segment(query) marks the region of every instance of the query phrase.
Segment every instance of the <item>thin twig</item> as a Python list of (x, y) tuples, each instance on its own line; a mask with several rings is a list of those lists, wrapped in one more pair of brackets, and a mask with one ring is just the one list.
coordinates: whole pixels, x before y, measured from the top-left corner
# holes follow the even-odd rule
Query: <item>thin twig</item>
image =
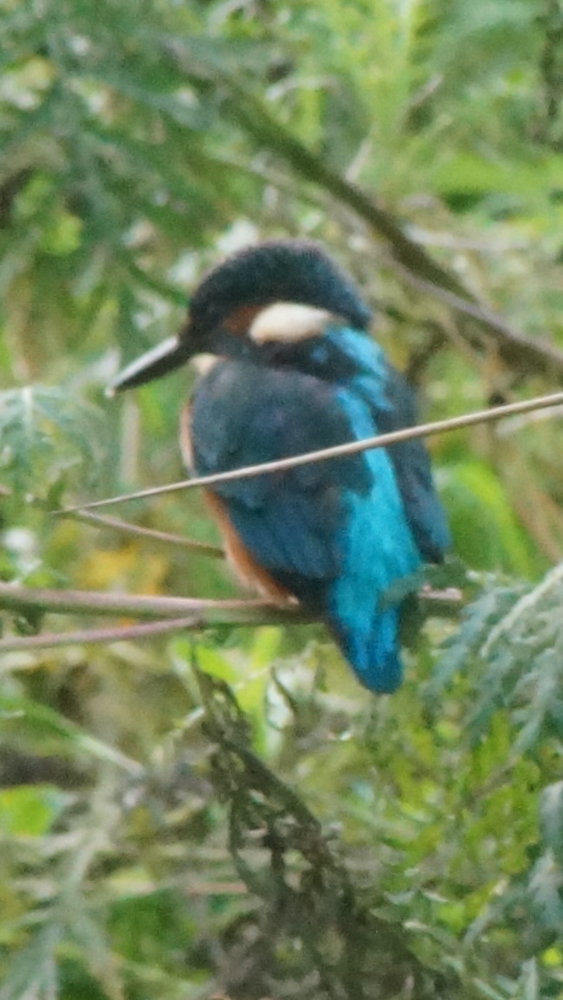
[(127, 640), (132, 641), (148, 637), (152, 637), (172, 631), (192, 629), (201, 626), (201, 618), (192, 616), (187, 617), (126, 626), (118, 626), (110, 628), (76, 630), (63, 633), (42, 633), (31, 636), (20, 636), (10, 637), (0, 640), (0, 652), (27, 651), (77, 645), (104, 643), (110, 644)]
[(562, 372), (563, 355), (559, 348), (544, 337), (530, 338), (526, 334), (509, 323), (484, 304), (466, 299), (452, 291), (420, 277), (408, 268), (401, 267), (405, 280), (419, 291), (437, 298), (453, 309), (478, 322), (494, 340), (498, 347), (502, 336), (502, 355), (504, 360), (514, 365), (528, 367), (528, 372), (538, 369), (539, 355), (541, 351), (541, 363), (539, 367), (543, 369), (543, 374), (552, 374), (556, 371)]
[(217, 546), (191, 539), (178, 535), (144, 527), (116, 518), (95, 514), (85, 510), (69, 512), (68, 516), (79, 521), (83, 521), (97, 526), (111, 528), (121, 532), (183, 547), (203, 555), (215, 558), (224, 558), (225, 554), (223, 549)]
[[(95, 526), (109, 528), (120, 532), (186, 548), (199, 554), (215, 558), (225, 559), (225, 552), (221, 547), (175, 534), (145, 527), (117, 518), (93, 513), (89, 511), (79, 509), (71, 511), (66, 515), (61, 515), (80, 522), (90, 523)], [(49, 512), (44, 501), (36, 498), (31, 501), (31, 505)], [(10, 489), (0, 484), (0, 496), (10, 497), (14, 494)]]
[(211, 486), (218, 483), (256, 476), (261, 474), (279, 472), (305, 464), (328, 460), (389, 446), (414, 439), (451, 431), (482, 423), (497, 421), (507, 416), (561, 405), (563, 401), (563, 392), (559, 392), (438, 421), (405, 428), (386, 434), (355, 441), (286, 458), (186, 480), (90, 502), (52, 512), (56, 514), (66, 514), (130, 500), (146, 498), (190, 488)]

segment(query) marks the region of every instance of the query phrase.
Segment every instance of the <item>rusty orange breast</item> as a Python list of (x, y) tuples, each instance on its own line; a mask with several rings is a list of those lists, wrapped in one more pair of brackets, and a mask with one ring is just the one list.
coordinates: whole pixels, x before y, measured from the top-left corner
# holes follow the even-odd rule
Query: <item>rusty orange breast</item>
[(206, 503), (218, 525), (223, 537), (227, 558), (238, 577), (244, 585), (256, 590), (264, 596), (278, 603), (295, 602), (295, 598), (286, 588), (276, 582), (268, 571), (258, 564), (241, 539), (234, 527), (229, 517), (226, 505), (218, 495), (210, 490), (204, 490)]

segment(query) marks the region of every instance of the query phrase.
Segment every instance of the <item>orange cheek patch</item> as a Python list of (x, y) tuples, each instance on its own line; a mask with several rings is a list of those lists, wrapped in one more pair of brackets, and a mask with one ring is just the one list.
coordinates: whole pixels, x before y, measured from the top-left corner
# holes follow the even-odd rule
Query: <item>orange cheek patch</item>
[(263, 307), (254, 305), (246, 305), (233, 310), (225, 319), (223, 323), (224, 328), (231, 334), (238, 336), (245, 336), (251, 324)]
[(205, 496), (206, 502), (221, 531), (228, 560), (243, 584), (256, 590), (264, 596), (277, 603), (295, 602), (295, 598), (288, 590), (277, 583), (266, 570), (259, 565), (243, 543), (234, 528), (230, 520), (224, 503), (216, 494), (209, 490), (205, 490)]

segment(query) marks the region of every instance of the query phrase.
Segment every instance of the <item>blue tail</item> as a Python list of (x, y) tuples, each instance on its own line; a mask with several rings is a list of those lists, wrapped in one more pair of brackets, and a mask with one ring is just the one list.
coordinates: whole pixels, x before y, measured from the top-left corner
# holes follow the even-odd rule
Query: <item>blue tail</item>
[(377, 693), (392, 693), (401, 685), (403, 669), (399, 651), (398, 637), (400, 613), (398, 607), (391, 607), (375, 614), (370, 623), (359, 620), (354, 626), (332, 619), (329, 624), (336, 637), (344, 655), (365, 687)]

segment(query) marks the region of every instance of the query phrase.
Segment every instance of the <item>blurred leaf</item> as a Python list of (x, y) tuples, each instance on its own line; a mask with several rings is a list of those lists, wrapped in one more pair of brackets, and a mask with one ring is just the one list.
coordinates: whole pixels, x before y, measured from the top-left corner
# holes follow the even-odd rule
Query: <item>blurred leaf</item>
[(69, 477), (82, 477), (82, 481), (93, 481), (96, 476), (96, 465), (101, 460), (100, 447), (101, 415), (92, 408), (68, 398), (68, 394), (60, 389), (28, 386), (18, 390), (10, 390), (0, 393), (0, 472), (9, 483), (19, 503), (24, 495), (45, 500), (52, 489)]
[(18, 787), (0, 790), (0, 829), (4, 834), (35, 837), (44, 835), (68, 803), (69, 797), (53, 787), (45, 785), (36, 785), (32, 787)]
[(544, 790), (541, 802), (541, 814), (544, 838), (546, 845), (553, 853), (559, 864), (563, 866), (563, 781), (548, 786)]
[(51, 746), (51, 752), (83, 754), (90, 755), (115, 765), (131, 774), (139, 774), (140, 766), (119, 751), (97, 738), (92, 736), (48, 706), (32, 700), (4, 695), (0, 697), (0, 718), (7, 720), (17, 720), (20, 728), (26, 726), (32, 739), (39, 740), (45, 748)]
[(448, 505), (456, 552), (467, 564), (477, 569), (504, 571), (524, 576), (533, 575), (537, 564), (537, 558), (511, 507), (506, 493), (494, 472), (485, 463), (469, 458), (462, 463), (458, 463), (450, 469), (443, 493)]

